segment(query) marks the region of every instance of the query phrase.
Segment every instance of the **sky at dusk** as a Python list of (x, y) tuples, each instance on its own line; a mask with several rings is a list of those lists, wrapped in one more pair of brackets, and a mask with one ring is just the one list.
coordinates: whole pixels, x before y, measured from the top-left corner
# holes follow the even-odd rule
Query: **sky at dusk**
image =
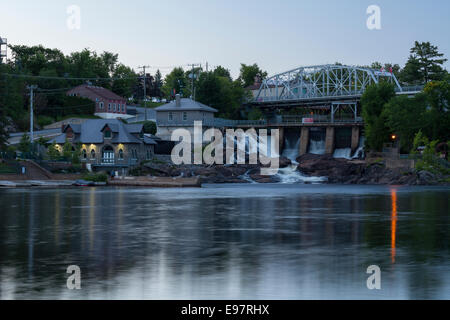
[[(66, 54), (88, 48), (101, 52), (106, 51), (119, 53), (119, 61), (135, 69), (142, 64), (151, 65), (150, 73), (154, 73), (159, 66), (164, 75), (175, 66), (185, 66), (190, 63), (209, 63), (210, 67), (221, 65), (231, 70), (234, 77), (238, 75), (240, 63), (257, 64), (271, 75), (301, 66), (339, 62), (350, 65), (368, 65), (375, 61), (397, 63), (403, 66), (415, 41), (429, 41), (449, 58), (450, 52), (450, 0), (415, 1), (411, 0), (340, 0), (281, 0), (277, 1), (253, 0), (229, 0), (225, 1), (207, 0), (178, 1), (174, 0), (155, 1), (131, 0), (127, 1), (103, 0), (43, 0), (39, 1), (9, 0), (0, 0), (0, 36), (8, 39), (9, 44), (41, 45), (62, 50)], [(378, 5), (381, 9), (381, 30), (369, 30), (366, 25), (367, 17), (366, 10), (369, 5)], [(81, 24), (79, 30), (70, 30), (67, 26), (68, 15), (66, 11), (70, 5), (77, 5), (81, 11)]]

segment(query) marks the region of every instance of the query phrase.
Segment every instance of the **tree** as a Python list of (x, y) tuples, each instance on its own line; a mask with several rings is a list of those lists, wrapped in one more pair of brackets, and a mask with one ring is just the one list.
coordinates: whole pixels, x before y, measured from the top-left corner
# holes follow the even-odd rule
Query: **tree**
[(143, 127), (144, 133), (149, 134), (155, 135), (157, 131), (157, 127), (155, 122), (151, 121), (146, 121), (145, 123), (144, 121)]
[(448, 59), (442, 58), (445, 54), (439, 53), (437, 46), (433, 46), (430, 42), (420, 42), (416, 41), (414, 47), (410, 49), (411, 54), (401, 74), (400, 78), (403, 82), (410, 83), (426, 83), (432, 80), (442, 80), (446, 76), (446, 72), (442, 66)]
[(138, 77), (134, 70), (122, 64), (118, 64), (113, 73), (113, 77), (118, 79), (114, 80), (112, 87), (112, 91), (120, 96), (129, 98), (133, 95), (136, 85), (138, 81)]
[(18, 150), (23, 153), (27, 153), (31, 152), (31, 141), (29, 136), (27, 135), (29, 134), (24, 134), (21, 138), (21, 139), (18, 146)]
[(379, 151), (382, 149), (383, 143), (389, 140), (390, 132), (386, 125), (386, 118), (383, 114), (384, 105), (390, 101), (395, 95), (395, 90), (392, 84), (385, 82), (380, 82), (379, 84), (375, 84), (368, 87), (361, 98), (362, 112), (365, 124), (366, 144), (368, 148), (375, 151)]
[(63, 157), (67, 160), (71, 160), (72, 158), (73, 148), (71, 143), (67, 140), (66, 139), (64, 146), (63, 144), (63, 149), (62, 154), (63, 152)]
[(8, 140), (9, 136), (6, 129), (7, 123), (6, 117), (2, 114), (4, 113), (3, 110), (0, 110), (0, 150), (1, 150), (5, 149), (7, 140)]
[(188, 84), (188, 79), (187, 79), (184, 71), (181, 67), (177, 67), (172, 70), (172, 72), (167, 75), (165, 79), (162, 87), (162, 91), (165, 96), (169, 98), (174, 96), (176, 94), (180, 94), (184, 97), (190, 97), (190, 87)]
[(374, 62), (370, 67), (370, 68), (378, 70), (384, 69), (386, 72), (390, 72), (391, 68), (392, 69), (392, 73), (397, 76), (398, 75), (400, 74), (401, 69), (399, 65), (398, 64), (394, 64), (388, 63), (382, 64), (379, 62)]
[(438, 140), (442, 142), (446, 141), (450, 139), (450, 108), (449, 104), (450, 100), (450, 83), (447, 81), (433, 81), (426, 84), (424, 91), (427, 98), (428, 107), (427, 109), (428, 125), (429, 131), (427, 131), (427, 135), (433, 140)]
[(241, 119), (240, 108), (242, 104), (244, 95), (244, 91), (239, 81), (232, 81), (227, 77), (218, 76), (214, 71), (201, 73), (197, 87), (197, 100), (202, 103), (217, 109), (219, 112), (217, 116), (232, 119)]
[(412, 149), (415, 137), (418, 131), (429, 126), (426, 115), (427, 98), (425, 94), (421, 93), (412, 98), (405, 96), (398, 96), (391, 99), (383, 108), (382, 118), (386, 118), (386, 124), (391, 133), (395, 133), (399, 138), (401, 148), (404, 152), (408, 152)]
[(223, 77), (228, 78), (231, 82), (232, 80), (231, 74), (229, 70), (221, 66), (217, 66), (213, 71), (214, 75), (221, 77)]
[(245, 88), (253, 84), (254, 84), (256, 76), (258, 75), (262, 81), (264, 79), (267, 77), (267, 72), (261, 70), (256, 63), (252, 65), (241, 64), (240, 74), (239, 78), (238, 78), (241, 83), (242, 87)]
[(53, 143), (48, 147), (47, 154), (51, 161), (52, 160), (58, 160), (61, 156), (61, 155), (57, 147), (56, 143)]
[(155, 72), (154, 81), (152, 88), (152, 92), (151, 96), (161, 98), (162, 96), (162, 94), (161, 89), (163, 85), (163, 81), (161, 73), (159, 69)]

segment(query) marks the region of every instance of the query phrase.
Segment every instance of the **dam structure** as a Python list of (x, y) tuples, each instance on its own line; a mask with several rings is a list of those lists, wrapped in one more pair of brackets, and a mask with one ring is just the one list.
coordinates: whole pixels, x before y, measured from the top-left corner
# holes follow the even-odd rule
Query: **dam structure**
[(358, 156), (363, 143), (363, 132), (364, 124), (361, 112), (360, 100), (367, 87), (380, 82), (385, 81), (393, 84), (397, 95), (404, 95), (413, 96), (422, 90), (424, 86), (410, 87), (402, 87), (392, 71), (378, 70), (360, 67), (340, 65), (325, 65), (301, 67), (275, 75), (261, 81), (252, 92), (253, 96), (251, 100), (247, 102), (246, 108), (259, 108), (264, 115), (264, 120), (252, 120), (237, 121), (214, 118), (214, 126), (223, 128), (262, 129), (279, 129), (280, 135), (280, 151), (294, 160), (294, 158), (308, 153), (334, 155), (335, 157), (350, 158)]

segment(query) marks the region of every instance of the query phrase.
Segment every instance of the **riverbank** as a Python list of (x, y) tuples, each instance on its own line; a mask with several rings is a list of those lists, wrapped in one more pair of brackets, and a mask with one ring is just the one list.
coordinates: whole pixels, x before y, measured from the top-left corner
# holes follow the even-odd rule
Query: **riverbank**
[[(424, 171), (419, 171), (403, 166), (393, 168), (381, 159), (373, 161), (338, 159), (325, 155), (306, 154), (293, 161), (283, 157), (280, 158), (280, 169), (278, 174), (270, 176), (261, 175), (261, 165), (174, 165), (170, 162), (158, 161), (150, 161), (132, 170), (135, 176), (112, 178), (101, 186), (121, 186), (159, 188), (169, 188), (200, 187), (204, 184), (244, 184), (257, 183), (262, 184), (269, 183), (292, 184), (342, 184), (365, 185), (437, 185), (450, 186), (450, 176), (446, 175)], [(66, 174), (52, 175), (52, 179), (31, 179), (24, 175), (6, 175), (0, 176), (0, 188), (39, 187), (43, 188), (70, 187), (78, 180), (82, 179), (82, 175)]]
[(338, 159), (328, 155), (320, 155), (308, 154), (297, 158), (295, 162), (283, 157), (280, 158), (280, 169), (278, 174), (271, 176), (260, 175), (261, 165), (177, 165), (161, 162), (149, 162), (139, 167), (135, 172), (142, 176), (150, 175), (160, 177), (199, 177), (203, 183), (316, 183), (370, 185), (450, 185), (450, 176), (424, 171), (418, 171), (407, 166), (403, 167), (391, 168), (381, 159), (376, 162), (361, 160)]

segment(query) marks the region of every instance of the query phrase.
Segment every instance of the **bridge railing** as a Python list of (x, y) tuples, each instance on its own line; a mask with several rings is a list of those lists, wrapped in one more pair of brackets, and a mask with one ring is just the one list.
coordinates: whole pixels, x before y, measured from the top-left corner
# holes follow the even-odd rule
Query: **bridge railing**
[[(361, 96), (364, 92), (364, 90), (358, 90), (354, 91), (337, 91), (329, 94), (318, 92), (311, 94), (303, 94), (284, 96), (278, 96), (274, 95), (270, 96), (261, 96), (252, 100), (252, 101), (257, 103), (270, 102), (277, 102), (303, 100), (311, 100), (325, 98), (341, 98), (356, 97)], [(400, 93), (421, 92), (424, 88), (423, 84), (416, 86), (405, 86), (401, 89), (397, 87), (395, 89), (396, 93)]]

